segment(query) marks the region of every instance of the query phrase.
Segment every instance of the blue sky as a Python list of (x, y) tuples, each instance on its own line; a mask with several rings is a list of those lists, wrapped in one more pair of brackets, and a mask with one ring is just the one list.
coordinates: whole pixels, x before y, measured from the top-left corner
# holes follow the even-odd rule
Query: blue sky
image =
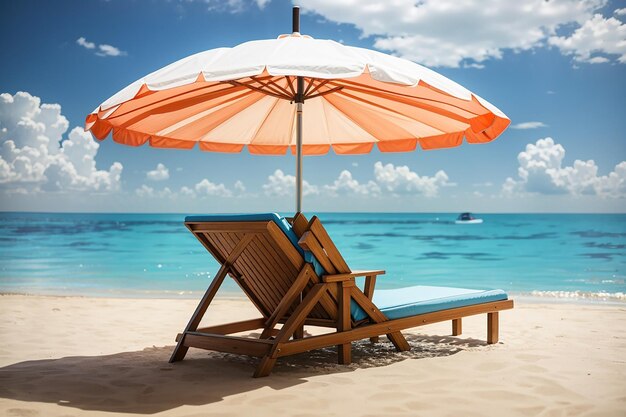
[[(446, 9), (447, 2), (379, 2), (303, 1), (302, 32), (317, 38), (327, 38), (408, 58), (430, 67), (494, 103), (511, 118), (513, 126), (493, 143), (435, 151), (354, 156), (329, 155), (305, 158), (305, 177), (313, 191), (304, 198), (306, 211), (378, 211), (587, 212), (626, 211), (626, 144), (623, 133), (626, 129), (626, 2), (593, 0), (548, 2), (528, 0), (518, 2), (478, 1)], [(293, 156), (275, 157), (125, 147), (107, 139), (96, 149), (85, 134), (73, 129), (83, 125), (85, 116), (108, 97), (136, 79), (181, 58), (203, 50), (234, 45), (253, 39), (274, 38), (291, 30), (291, 2), (278, 0), (182, 1), (65, 1), (45, 2), (24, 0), (0, 2), (0, 94), (0, 139), (3, 145), (0, 163), (0, 210), (59, 211), (114, 211), (233, 212), (293, 210), (293, 194), (289, 186), (294, 170)], [(395, 174), (394, 188), (374, 195), (347, 183), (345, 171), (360, 184), (377, 181), (376, 163)], [(60, 139), (71, 142), (60, 156), (52, 146), (46, 156), (20, 151), (36, 142), (43, 133), (51, 143)], [(514, 8), (528, 5), (531, 13), (518, 13)], [(446, 181), (437, 180), (437, 171), (445, 171)], [(8, 151), (8, 140), (17, 147)]]

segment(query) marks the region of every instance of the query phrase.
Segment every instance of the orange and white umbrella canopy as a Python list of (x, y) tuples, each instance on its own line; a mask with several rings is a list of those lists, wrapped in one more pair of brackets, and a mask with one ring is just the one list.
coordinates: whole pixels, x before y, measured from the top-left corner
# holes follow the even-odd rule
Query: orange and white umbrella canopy
[(175, 62), (136, 81), (108, 99), (87, 116), (85, 128), (101, 141), (111, 133), (114, 141), (133, 146), (148, 145), (161, 148), (191, 149), (197, 146), (200, 150), (218, 152), (240, 152), (246, 147), (251, 154), (278, 155), (291, 151), (296, 153), (296, 212), (301, 210), (302, 184), (302, 155), (322, 155), (332, 150), (338, 154), (360, 154), (370, 152), (375, 146), (382, 152), (403, 152), (416, 150), (418, 144), (423, 150), (460, 146), (464, 139), (469, 143), (483, 143), (494, 140), (511, 122), (498, 108), (449, 79), (416, 63), (367, 49), (347, 46), (330, 40), (320, 40), (299, 34), (299, 9), (294, 7), (294, 32), (276, 39), (247, 42), (231, 48), (219, 48), (199, 53)]
[(246, 147), (251, 154), (282, 155), (296, 146), (296, 77), (304, 78), (304, 129), (302, 149), (304, 155), (325, 155), (331, 148), (338, 154), (357, 154), (370, 152), (376, 145), (381, 152), (402, 152), (415, 150), (418, 145), (424, 150), (460, 146), (464, 138), (469, 143), (484, 143), (495, 139), (511, 122), (498, 108), (449, 79), (416, 63), (370, 50), (348, 46), (329, 40), (320, 40), (295, 34), (274, 39), (247, 42), (232, 48), (219, 48), (192, 55), (137, 80), (104, 102), (86, 118), (86, 127), (97, 139), (105, 139), (111, 131), (114, 141), (133, 146), (148, 144), (153, 147), (188, 149), (198, 146), (199, 150), (219, 152), (240, 152)]

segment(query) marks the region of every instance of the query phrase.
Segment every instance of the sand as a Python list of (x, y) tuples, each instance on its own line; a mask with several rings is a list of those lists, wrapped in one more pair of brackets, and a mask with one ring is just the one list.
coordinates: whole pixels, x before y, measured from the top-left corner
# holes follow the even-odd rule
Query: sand
[[(464, 319), (462, 336), (450, 337), (450, 322), (423, 327), (406, 332), (413, 351), (397, 354), (385, 337), (375, 346), (366, 341), (355, 344), (353, 365), (336, 365), (336, 351), (325, 349), (280, 360), (269, 378), (251, 379), (256, 359), (191, 349), (185, 361), (172, 365), (167, 362), (173, 347), (173, 338), (184, 326), (197, 303), (192, 300), (120, 299), (7, 295), (0, 296), (0, 416), (98, 416), (103, 415), (248, 416), (626, 416), (626, 305), (536, 303), (518, 300), (515, 309), (501, 313), (500, 343), (486, 346), (486, 315)], [(256, 317), (255, 310), (245, 300), (217, 299), (210, 308), (205, 324)]]

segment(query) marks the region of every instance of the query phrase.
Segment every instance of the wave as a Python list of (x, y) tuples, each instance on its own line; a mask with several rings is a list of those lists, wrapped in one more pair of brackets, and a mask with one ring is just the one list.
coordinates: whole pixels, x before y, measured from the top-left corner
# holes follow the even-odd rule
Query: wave
[(597, 292), (581, 291), (560, 291), (556, 290), (550, 291), (541, 291), (535, 290), (529, 293), (520, 293), (520, 295), (542, 298), (544, 298), (578, 300), (599, 301), (613, 301), (611, 302), (619, 301), (626, 302), (626, 293), (622, 292), (609, 292), (601, 291)]

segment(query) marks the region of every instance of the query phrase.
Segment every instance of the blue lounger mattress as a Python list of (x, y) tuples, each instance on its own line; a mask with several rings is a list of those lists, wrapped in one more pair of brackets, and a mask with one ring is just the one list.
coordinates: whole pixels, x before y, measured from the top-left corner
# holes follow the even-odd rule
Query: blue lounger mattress
[[(394, 319), (443, 310), (508, 299), (507, 294), (501, 290), (479, 290), (447, 287), (425, 286), (414, 286), (396, 289), (386, 290), (377, 289), (374, 293), (373, 303), (390, 319)], [(298, 238), (287, 220), (275, 213), (258, 213), (260, 214), (230, 215), (210, 215), (190, 216), (186, 217), (185, 222), (218, 222), (241, 221), (272, 221), (277, 224), (298, 251), (303, 255), (305, 260), (312, 264), (317, 274), (321, 276), (325, 273), (318, 261), (309, 251), (304, 251), (298, 244)], [(366, 319), (367, 315), (352, 299), (351, 306), (351, 314), (354, 320)]]
[[(448, 287), (426, 286), (412, 286), (397, 289), (383, 290), (377, 289), (374, 293), (373, 302), (389, 319), (393, 319), (455, 308), (496, 301), (507, 300), (509, 296), (502, 290), (478, 290)], [(351, 314), (356, 321), (367, 318), (366, 313), (353, 303)]]

